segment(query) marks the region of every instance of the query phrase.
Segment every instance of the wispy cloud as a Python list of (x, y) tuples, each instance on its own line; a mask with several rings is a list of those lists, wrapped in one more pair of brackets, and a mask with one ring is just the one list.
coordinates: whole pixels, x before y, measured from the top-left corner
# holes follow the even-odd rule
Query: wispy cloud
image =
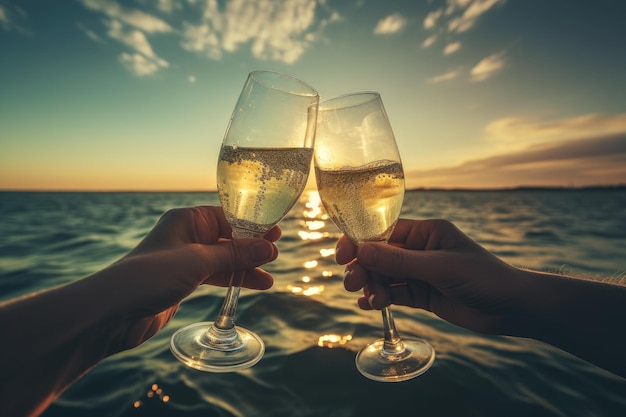
[[(146, 76), (154, 74), (160, 69), (169, 67), (169, 63), (155, 53), (148, 39), (147, 34), (162, 33), (168, 33), (173, 31), (172, 27), (166, 22), (159, 18), (139, 10), (129, 9), (121, 5), (114, 0), (81, 0), (82, 4), (90, 10), (103, 13), (106, 17), (104, 21), (107, 36), (130, 48), (131, 52), (122, 52), (119, 56), (119, 61), (130, 71), (139, 76)], [(82, 25), (78, 26), (93, 40), (100, 41), (100, 37), (91, 29)]]
[(172, 31), (171, 25), (159, 18), (139, 10), (129, 9), (121, 5), (114, 0), (80, 0), (85, 7), (91, 10), (101, 12), (112, 19), (118, 20), (126, 24), (134, 27), (148, 33), (166, 33)]
[(7, 9), (4, 6), (0, 5), (0, 26), (6, 31), (10, 30), (11, 25), (12, 25), (11, 21), (9, 17), (9, 13)]
[(0, 4), (0, 28), (7, 32), (11, 31), (15, 31), (19, 32), (23, 34), (31, 34), (30, 30), (26, 26), (24, 22), (28, 19), (28, 15), (24, 10), (17, 6), (13, 6), (11, 5), (7, 6)]
[[(447, 0), (447, 5), (428, 13), (423, 21), (424, 29), (434, 32), (422, 42), (422, 47), (429, 48), (442, 38), (448, 39), (452, 36), (458, 36), (474, 27), (481, 16), (498, 6), (503, 5), (506, 0)], [(484, 81), (505, 67), (504, 51), (490, 55), (483, 59), (470, 70), (470, 76), (473, 81)], [(442, 48), (442, 53), (447, 56), (457, 52), (462, 46), (461, 40), (450, 41)], [(459, 69), (431, 78), (429, 82), (439, 82), (458, 78), (461, 74)]]
[(425, 170), (407, 171), (407, 178), (417, 178), (409, 187), (423, 186), (432, 187), (512, 187), (522, 185), (586, 185), (626, 183), (626, 113), (616, 115), (600, 114), (590, 114), (550, 121), (535, 121), (518, 117), (509, 117), (496, 120), (486, 126), (487, 139), (496, 153), (488, 156), (472, 158), (454, 166)]
[(471, 69), (470, 73), (473, 81), (483, 81), (492, 76), (504, 68), (505, 64), (504, 56), (506, 52), (502, 51), (491, 55), (483, 59), (476, 65)]
[(563, 140), (552, 144), (532, 146), (520, 151), (503, 153), (487, 157), (469, 160), (456, 166), (426, 170), (407, 171), (407, 177), (415, 178), (415, 182), (407, 185), (411, 187), (466, 187), (470, 188), (493, 187), (512, 187), (524, 185), (553, 186), (579, 186), (609, 184), (624, 184), (626, 176), (626, 133), (616, 135), (587, 137), (575, 140)]
[(437, 36), (435, 35), (431, 35), (423, 41), (422, 46), (422, 47), (427, 48), (434, 44), (436, 41), (437, 40)]
[(151, 75), (157, 72), (160, 68), (169, 66), (167, 62), (162, 60), (152, 60), (141, 54), (137, 53), (132, 54), (124, 52), (119, 57), (121, 63), (129, 70), (139, 76), (144, 76)]
[[(325, 6), (324, 11), (329, 16), (322, 16), (316, 21), (317, 0), (293, 0), (288, 2), (267, 0), (218, 2), (217, 0), (193, 1), (182, 3), (171, 0), (160, 0), (152, 5), (156, 14), (128, 8), (115, 0), (79, 0), (86, 8), (105, 15), (106, 35), (128, 47), (130, 51), (124, 52), (119, 59), (128, 69), (141, 76), (154, 74), (160, 69), (168, 67), (169, 63), (157, 54), (151, 44), (149, 37), (155, 34), (167, 34), (180, 37), (180, 45), (184, 50), (196, 53), (214, 60), (221, 59), (224, 53), (233, 52), (249, 45), (252, 55), (258, 59), (295, 63), (317, 38), (319, 31), (328, 24), (340, 20), (340, 16)], [(184, 7), (200, 18), (193, 22), (180, 20), (180, 14), (172, 13)], [(96, 33), (89, 28), (83, 28), (84, 32), (93, 39)]]
[(406, 26), (408, 22), (406, 18), (399, 14), (392, 14), (379, 21), (376, 26), (374, 30), (374, 34), (384, 35), (397, 33), (403, 30)]
[(626, 134), (626, 113), (611, 115), (597, 113), (556, 120), (540, 121), (519, 117), (509, 117), (496, 120), (488, 124), (485, 129), (488, 140), (502, 147), (512, 148), (537, 143), (551, 142), (571, 138), (576, 138), (596, 136), (607, 136), (617, 134)]
[(463, 73), (462, 69), (454, 69), (434, 77), (430, 78), (428, 81), (431, 83), (438, 83), (452, 80), (459, 77), (463, 75)]
[[(224, 52), (234, 52), (244, 45), (250, 44), (253, 55), (259, 59), (281, 61), (289, 64), (297, 61), (315, 39), (316, 33), (315, 22), (316, 0), (296, 0), (288, 2), (277, 2), (269, 0), (261, 0), (253, 2), (234, 1), (228, 2), (222, 7), (214, 0), (210, 0), (200, 5), (202, 17), (200, 24), (184, 23), (182, 47), (187, 50), (199, 53), (216, 60), (221, 58)], [(327, 24), (329, 20), (322, 19), (320, 25)]]
[(438, 10), (428, 13), (426, 17), (423, 22), (423, 27), (428, 30), (436, 27), (438, 19), (442, 16), (443, 12), (443, 9), (438, 9)]
[(478, 19), (485, 13), (497, 6), (505, 3), (505, 0), (479, 0), (469, 1), (463, 0), (465, 1), (453, 1), (449, 3), (452, 6), (459, 9), (465, 8), (461, 15), (450, 20), (448, 24), (448, 30), (451, 32), (457, 32), (459, 33), (464, 32), (474, 27)]
[(461, 47), (461, 42), (456, 41), (458, 42), (453, 42), (445, 46), (443, 52), (444, 55), (450, 55), (458, 51)]
[(78, 23), (77, 25), (78, 29), (85, 33), (87, 37), (96, 42), (101, 43), (103, 42), (103, 40), (96, 32), (82, 24), (83, 23)]
[[(493, 76), (505, 67), (505, 51), (501, 51), (484, 58), (471, 68), (469, 72), (469, 76), (471, 80), (476, 82), (483, 81)], [(467, 70), (462, 67), (455, 68), (457, 69), (446, 71), (445, 73), (432, 77), (428, 81), (431, 83), (437, 83), (467, 76)], [(447, 45), (443, 52), (445, 55), (449, 55), (457, 51), (462, 46), (458, 42)]]

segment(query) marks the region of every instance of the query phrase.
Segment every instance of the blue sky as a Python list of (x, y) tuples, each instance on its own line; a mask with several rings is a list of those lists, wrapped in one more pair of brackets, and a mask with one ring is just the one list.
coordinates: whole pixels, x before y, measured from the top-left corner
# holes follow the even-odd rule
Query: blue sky
[(626, 183), (626, 3), (621, 1), (537, 0), (257, 0), (253, 1), (175, 0), (34, 0), (0, 1), (0, 189), (127, 190), (213, 190), (217, 155), (230, 114), (248, 73), (258, 68), (288, 73), (314, 85), (323, 99), (354, 91), (371, 90), (380, 92), (392, 123), (404, 163), (408, 187), (448, 187), (485, 188), (536, 185), (576, 186)]

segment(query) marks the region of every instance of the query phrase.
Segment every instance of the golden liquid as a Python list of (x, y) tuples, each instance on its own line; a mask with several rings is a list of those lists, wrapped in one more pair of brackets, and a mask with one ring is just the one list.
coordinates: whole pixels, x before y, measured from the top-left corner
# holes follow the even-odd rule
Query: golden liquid
[(262, 235), (283, 218), (299, 198), (307, 182), (313, 149), (309, 148), (252, 148), (223, 146), (220, 153), (217, 172), (217, 185), (220, 198), (227, 219), (233, 228), (247, 235)]
[(339, 229), (357, 244), (366, 241), (386, 241), (393, 230), (401, 211), (404, 195), (404, 175), (401, 163), (392, 161), (383, 160), (374, 162), (361, 167), (332, 170), (323, 170), (316, 167), (316, 180), (319, 194), (323, 204), (330, 217)]

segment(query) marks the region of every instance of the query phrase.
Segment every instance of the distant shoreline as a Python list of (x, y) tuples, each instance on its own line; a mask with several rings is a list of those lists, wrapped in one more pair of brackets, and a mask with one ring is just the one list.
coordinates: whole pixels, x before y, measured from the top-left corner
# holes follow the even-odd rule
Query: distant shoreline
[[(533, 191), (622, 191), (626, 190), (626, 184), (620, 184), (616, 185), (570, 186), (526, 186), (504, 187), (485, 188), (441, 187), (415, 187), (406, 189), (407, 192), (423, 191), (434, 192), (483, 192), (487, 191), (500, 192)], [(91, 190), (87, 189), (83, 190), (51, 189), (0, 189), (0, 193), (104, 193), (216, 193), (218, 190), (117, 190), (113, 189), (109, 190)]]
[(455, 191), (592, 191), (596, 190), (600, 191), (607, 190), (626, 190), (626, 184), (621, 184), (617, 185), (604, 185), (582, 186), (573, 186), (569, 187), (563, 186), (524, 186), (508, 187), (486, 188), (470, 188), (452, 187), (448, 188), (442, 187), (423, 187), (407, 188), (406, 192), (417, 191), (442, 191), (446, 192)]

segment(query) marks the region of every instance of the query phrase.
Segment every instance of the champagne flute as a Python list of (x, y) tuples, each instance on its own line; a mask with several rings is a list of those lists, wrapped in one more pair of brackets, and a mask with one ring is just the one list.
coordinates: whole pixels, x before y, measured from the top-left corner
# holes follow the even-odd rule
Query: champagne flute
[[(222, 143), (218, 161), (217, 176), (218, 193), (227, 219), (233, 230), (233, 238), (261, 237), (283, 218), (296, 202), (306, 186), (312, 159), (319, 99), (318, 93), (307, 84), (290, 76), (268, 71), (254, 71), (249, 74), (232, 115)], [(235, 325), (236, 308), (245, 271), (232, 273), (228, 291), (216, 321), (191, 324), (175, 332), (171, 339), (170, 348), (174, 355), (187, 366), (203, 371), (228, 372), (251, 367), (260, 360), (265, 350), (263, 340), (254, 332)]]
[[(405, 191), (403, 167), (393, 133), (380, 96), (377, 92), (358, 92), (324, 101), (320, 104), (314, 158), (316, 181), (321, 200), (330, 217), (339, 229), (356, 244), (368, 241), (387, 241), (392, 233), (401, 211)], [(423, 373), (432, 365), (435, 356), (434, 350), (428, 342), (418, 338), (401, 338), (396, 329), (390, 306), (382, 310), (384, 336), (363, 348), (356, 356), (356, 366), (363, 375), (373, 380), (385, 382), (397, 382), (407, 380)]]

